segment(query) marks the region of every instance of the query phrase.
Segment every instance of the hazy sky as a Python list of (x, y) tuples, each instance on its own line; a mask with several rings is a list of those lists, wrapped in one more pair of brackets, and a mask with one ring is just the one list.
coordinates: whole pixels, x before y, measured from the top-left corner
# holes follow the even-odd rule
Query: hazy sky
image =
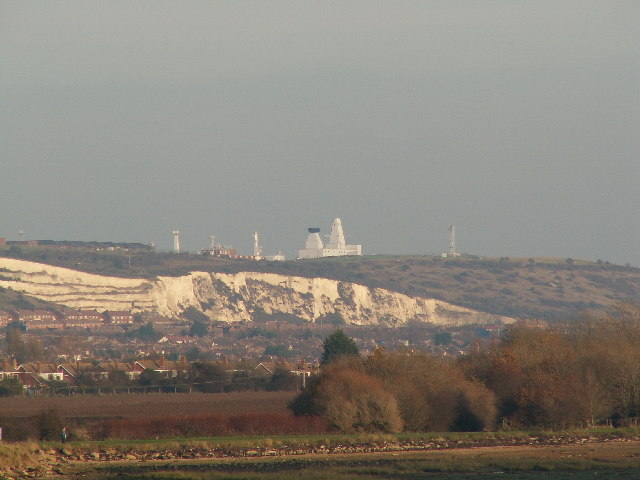
[(454, 1), (298, 1), (44, 1), (0, 1), (0, 235), (15, 240), (19, 229), (25, 229), (25, 238), (149, 242), (169, 250), (173, 228), (181, 229), (183, 246), (192, 252), (208, 246), (210, 233), (243, 253), (251, 253), (253, 231), (260, 232), (265, 254), (281, 250), (290, 258), (305, 244), (307, 227), (319, 227), (328, 235), (332, 218), (341, 217), (350, 243), (362, 243), (365, 253), (437, 253), (447, 249), (449, 223), (455, 223), (460, 251), (489, 256), (560, 256), (640, 265), (640, 35), (639, 1)]

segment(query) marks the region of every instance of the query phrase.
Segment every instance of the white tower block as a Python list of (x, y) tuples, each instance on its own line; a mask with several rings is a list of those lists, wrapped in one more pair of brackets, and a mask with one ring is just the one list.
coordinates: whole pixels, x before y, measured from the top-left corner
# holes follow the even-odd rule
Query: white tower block
[(175, 230), (172, 232), (174, 237), (173, 244), (173, 252), (176, 253), (180, 253), (180, 243), (179, 238), (180, 234), (179, 230)]
[(308, 228), (308, 232), (309, 234), (305, 245), (306, 249), (313, 250), (319, 250), (321, 251), (324, 247), (323, 242), (319, 234), (320, 230), (319, 228)]
[(342, 226), (341, 219), (336, 217), (333, 221), (330, 236), (329, 242), (326, 247), (328, 249), (338, 249), (342, 250), (345, 249), (346, 244)]
[(253, 251), (255, 260), (259, 260), (262, 259), (262, 248), (260, 245), (258, 232), (254, 232), (253, 236), (254, 242), (254, 246)]

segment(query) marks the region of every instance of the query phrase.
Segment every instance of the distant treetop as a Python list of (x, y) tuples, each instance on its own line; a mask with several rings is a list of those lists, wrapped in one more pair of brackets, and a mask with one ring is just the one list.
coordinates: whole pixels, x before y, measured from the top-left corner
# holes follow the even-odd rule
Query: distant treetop
[(338, 329), (324, 340), (323, 345), (324, 351), (322, 356), (321, 363), (324, 365), (330, 363), (340, 356), (347, 355), (359, 355), (359, 351), (354, 340), (346, 335), (342, 330)]

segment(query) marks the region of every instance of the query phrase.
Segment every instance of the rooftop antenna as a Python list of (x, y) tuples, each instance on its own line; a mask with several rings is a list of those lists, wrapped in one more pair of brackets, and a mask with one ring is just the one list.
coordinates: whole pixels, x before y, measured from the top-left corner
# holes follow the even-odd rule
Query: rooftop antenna
[(258, 232), (254, 232), (253, 236), (254, 244), (253, 252), (254, 258), (255, 260), (259, 260), (262, 259), (262, 248), (260, 245), (259, 236)]
[(209, 237), (210, 243), (210, 249), (213, 250), (215, 249), (215, 242), (216, 238), (215, 234), (211, 234)]
[(460, 255), (458, 253), (456, 249), (455, 229), (456, 229), (455, 225), (451, 224), (449, 226), (449, 250), (448, 255), (452, 257), (456, 257)]
[(179, 238), (180, 234), (179, 230), (173, 230), (173, 234), (174, 238), (173, 243), (173, 252), (176, 253), (180, 253), (180, 245)]

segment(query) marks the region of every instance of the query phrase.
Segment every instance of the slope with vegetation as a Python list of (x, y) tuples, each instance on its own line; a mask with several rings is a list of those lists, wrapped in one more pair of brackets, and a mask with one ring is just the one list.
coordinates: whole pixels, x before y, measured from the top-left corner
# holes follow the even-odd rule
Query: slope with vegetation
[(32, 310), (40, 309), (49, 310), (59, 313), (61, 309), (60, 305), (42, 300), (7, 288), (0, 287), (0, 310), (5, 311)]
[(152, 279), (158, 276), (178, 276), (197, 271), (227, 273), (250, 272), (271, 273), (312, 278), (325, 278), (393, 291), (416, 297), (433, 298), (479, 311), (518, 318), (556, 319), (570, 317), (584, 310), (602, 312), (620, 301), (638, 301), (640, 297), (640, 268), (614, 265), (602, 261), (590, 262), (567, 259), (454, 258), (450, 259), (428, 256), (384, 256), (340, 257), (298, 261), (272, 262), (217, 258), (191, 254), (169, 254), (144, 251), (136, 252), (65, 250), (40, 247), (23, 247), (18, 251), (0, 250), (1, 255), (54, 265), (102, 275)]
[(0, 286), (31, 294), (45, 300), (57, 302), (78, 309), (151, 311), (166, 316), (176, 316), (190, 308), (200, 310), (210, 319), (231, 322), (252, 320), (263, 312), (269, 315), (283, 314), (300, 322), (311, 322), (334, 315), (351, 324), (378, 324), (397, 326), (414, 320), (436, 324), (452, 325), (510, 323), (513, 319), (475, 311), (430, 298), (411, 297), (397, 292), (324, 278), (307, 278), (298, 276), (253, 272), (240, 272), (235, 274), (198, 272), (176, 277), (163, 276), (153, 280), (104, 276), (23, 260), (0, 258)]

